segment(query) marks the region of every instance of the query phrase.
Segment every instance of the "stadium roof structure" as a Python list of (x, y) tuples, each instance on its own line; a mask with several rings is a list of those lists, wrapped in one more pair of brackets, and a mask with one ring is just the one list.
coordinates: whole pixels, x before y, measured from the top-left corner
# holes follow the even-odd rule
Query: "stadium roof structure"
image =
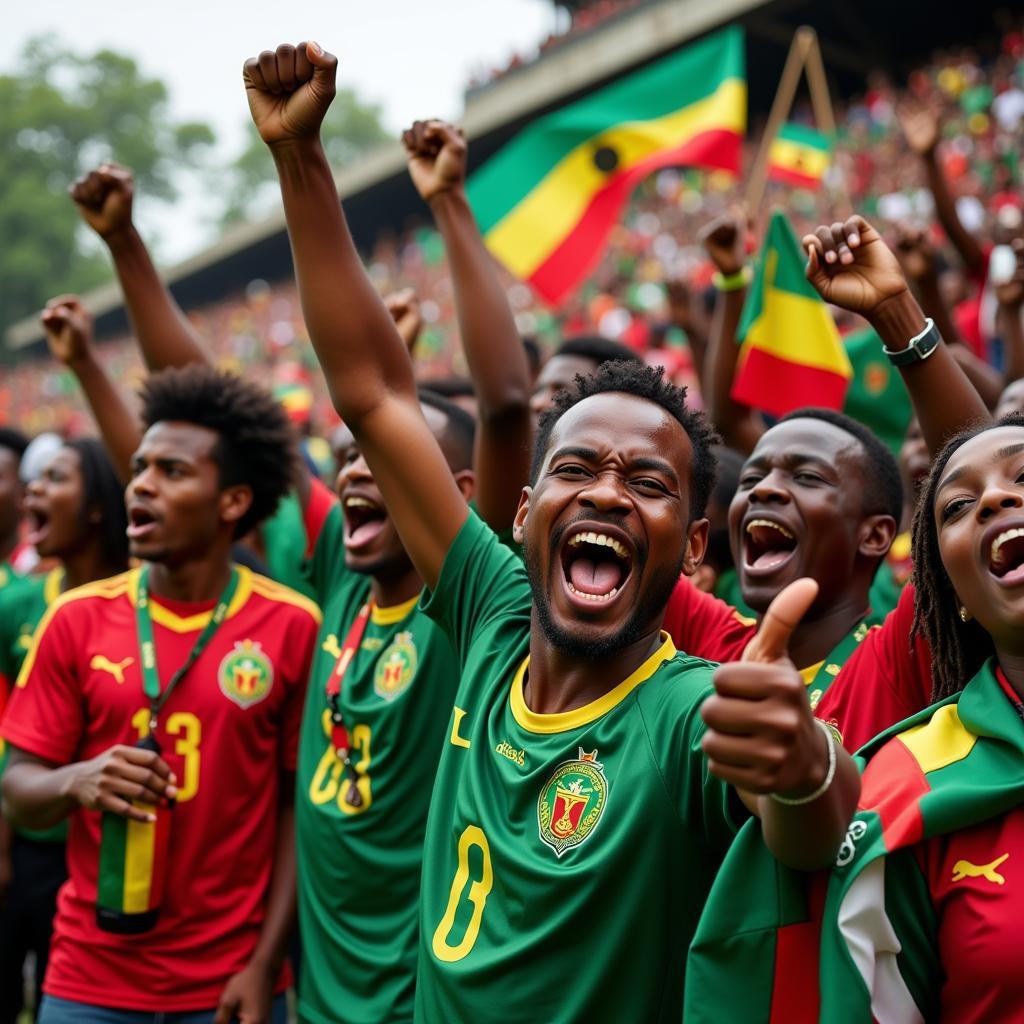
[[(853, 6), (846, 0), (649, 0), (626, 9), (589, 32), (569, 39), (536, 59), (469, 93), (461, 123), (470, 141), (470, 170), (491, 156), (528, 121), (670, 51), (685, 42), (736, 20), (748, 30), (748, 88), (753, 116), (767, 111), (795, 27), (808, 23), (817, 29), (829, 74), (840, 95), (862, 89), (867, 72), (880, 67), (901, 76), (935, 48), (976, 39), (994, 29), (997, 0), (976, 0), (952, 20), (927, 16), (933, 6), (926, 0), (895, 4), (888, 0), (861, 0)], [(283, 213), (280, 209), (266, 219), (229, 230), (215, 244), (163, 272), (176, 297), (186, 310), (239, 291), (252, 279), (282, 280), (293, 272)], [(371, 153), (335, 174), (336, 185), (357, 245), (366, 252), (380, 230), (400, 231), (412, 218), (425, 218), (424, 208), (407, 177), (403, 151), (397, 141)], [(96, 334), (99, 339), (126, 331), (127, 321), (116, 281), (83, 297), (96, 319)], [(27, 317), (4, 332), (4, 345), (12, 351), (43, 344), (38, 317)]]

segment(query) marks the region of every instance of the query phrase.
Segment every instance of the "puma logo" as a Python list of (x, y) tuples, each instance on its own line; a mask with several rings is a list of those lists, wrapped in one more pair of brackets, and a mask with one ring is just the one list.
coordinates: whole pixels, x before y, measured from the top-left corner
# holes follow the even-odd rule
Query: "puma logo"
[(97, 654), (92, 657), (90, 664), (90, 668), (94, 670), (106, 672), (112, 675), (118, 684), (123, 684), (125, 680), (124, 671), (127, 667), (134, 663), (134, 658), (128, 657), (117, 663), (111, 662), (106, 656)]
[(340, 658), (342, 652), (339, 647), (336, 635), (332, 633), (328, 635), (321, 645), (322, 650), (336, 658)]
[(969, 878), (981, 878), (998, 885), (1005, 885), (1005, 877), (996, 870), (1009, 856), (1008, 852), (987, 864), (978, 866), (966, 860), (958, 860), (953, 867), (952, 881), (957, 882)]

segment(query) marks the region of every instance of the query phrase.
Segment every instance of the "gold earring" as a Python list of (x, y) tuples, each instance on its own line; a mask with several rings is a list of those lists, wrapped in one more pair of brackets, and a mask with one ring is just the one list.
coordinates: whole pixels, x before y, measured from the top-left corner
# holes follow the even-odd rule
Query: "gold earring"
[(965, 623), (969, 621), (970, 616), (966, 608), (961, 605), (959, 609), (959, 616), (961, 621)]

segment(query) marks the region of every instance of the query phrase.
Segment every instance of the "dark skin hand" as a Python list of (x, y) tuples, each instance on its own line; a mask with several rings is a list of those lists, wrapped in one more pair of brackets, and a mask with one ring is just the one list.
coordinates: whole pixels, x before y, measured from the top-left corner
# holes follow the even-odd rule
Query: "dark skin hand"
[(165, 287), (132, 220), (134, 185), (131, 170), (107, 162), (71, 185), (70, 193), (84, 221), (103, 239), (112, 256), (132, 325), (149, 370), (209, 361), (185, 317)]
[[(701, 384), (710, 415), (727, 445), (744, 454), (750, 453), (765, 430), (765, 423), (757, 411), (734, 400), (731, 394), (740, 348), (735, 338), (749, 289), (745, 286), (716, 294), (708, 352)], [(709, 223), (700, 234), (700, 239), (718, 272), (727, 277), (738, 272), (746, 262), (746, 222), (741, 209), (736, 208)]]
[(968, 270), (979, 274), (984, 268), (984, 254), (978, 241), (963, 225), (957, 212), (955, 202), (936, 155), (941, 133), (941, 124), (935, 111), (922, 102), (908, 98), (897, 107), (897, 116), (908, 145), (920, 158), (924, 166), (929, 187), (934, 199), (936, 214), (940, 223), (956, 249)]
[[(898, 351), (925, 328), (925, 317), (910, 290), (900, 265), (877, 231), (858, 214), (845, 221), (821, 226), (801, 240), (808, 257), (806, 276), (825, 301), (863, 316), (879, 334), (888, 350)], [(900, 368), (931, 453), (937, 452), (947, 437), (974, 422), (991, 418), (986, 406), (947, 347), (941, 344), (927, 360)]]
[(120, 480), (125, 483), (129, 476), (130, 460), (141, 438), (141, 431), (136, 420), (96, 356), (93, 346), (93, 320), (79, 298), (71, 295), (64, 295), (48, 301), (41, 319), (51, 355), (75, 374), (91, 409)]
[(817, 583), (807, 578), (793, 582), (775, 598), (739, 662), (720, 665), (713, 677), (715, 694), (705, 700), (700, 712), (708, 728), (701, 743), (711, 772), (735, 787), (750, 810), (761, 818), (765, 839), (775, 856), (791, 867), (810, 870), (824, 866), (833, 859), (853, 815), (860, 792), (860, 776), (852, 759), (838, 746), (836, 772), (831, 787), (814, 802), (794, 807), (778, 803), (770, 794), (796, 798), (811, 794), (823, 783), (828, 762), (827, 739), (815, 723), (807, 698), (804, 682), (788, 654), (788, 640), (817, 595)]
[(529, 365), (494, 262), (483, 241), (465, 194), (467, 146), (461, 129), (441, 121), (416, 121), (401, 137), (407, 156), (410, 176), (421, 197), (428, 203), (445, 243), (452, 274), (461, 339), (478, 399), (478, 429), (474, 465), (477, 480), (476, 501), (482, 518), (497, 531), (508, 529), (514, 516), (521, 487), (528, 477), (531, 430)]
[(47, 828), (62, 820), (79, 807), (95, 811), (109, 812), (137, 821), (154, 821), (154, 813), (132, 806), (132, 800), (152, 805), (177, 796), (176, 780), (168, 765), (153, 751), (125, 745), (117, 745), (89, 760), (60, 767), (13, 747), (3, 781), (4, 815), (14, 826), (32, 829)]
[(1024, 377), (1024, 323), (1022, 323), (1022, 307), (1024, 307), (1024, 238), (1017, 238), (1011, 243), (1016, 260), (1014, 272), (1008, 281), (996, 285), (995, 293), (998, 304), (998, 321), (1006, 355), (1005, 380), (1007, 385)]

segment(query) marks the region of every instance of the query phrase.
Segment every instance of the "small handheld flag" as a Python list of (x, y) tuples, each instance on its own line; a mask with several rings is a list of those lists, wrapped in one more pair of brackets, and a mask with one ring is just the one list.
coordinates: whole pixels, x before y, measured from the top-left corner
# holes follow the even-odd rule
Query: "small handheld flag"
[(804, 255), (783, 213), (774, 212), (736, 336), (742, 347), (731, 394), (736, 401), (779, 417), (799, 407), (814, 406), (841, 409), (853, 371), (828, 308), (804, 276)]
[(812, 189), (820, 186), (832, 160), (832, 143), (825, 134), (800, 124), (789, 123), (782, 126), (772, 143), (769, 155), (769, 176), (771, 180), (797, 187)]

